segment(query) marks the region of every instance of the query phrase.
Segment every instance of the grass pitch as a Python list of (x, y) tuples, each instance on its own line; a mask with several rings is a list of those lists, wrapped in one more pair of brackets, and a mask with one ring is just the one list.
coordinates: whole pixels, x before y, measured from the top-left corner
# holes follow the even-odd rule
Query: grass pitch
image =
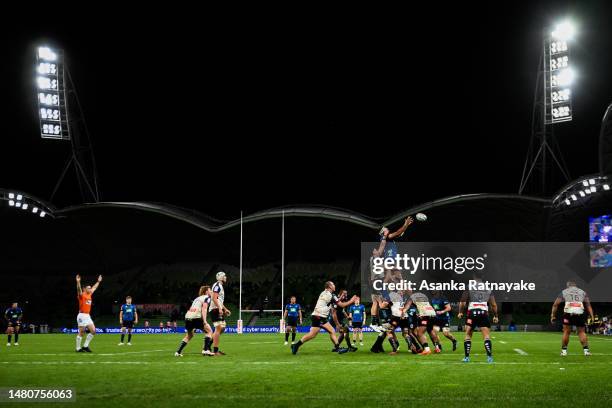
[[(119, 335), (97, 335), (91, 344), (92, 354), (73, 352), (75, 335), (21, 335), (19, 347), (0, 346), (0, 387), (70, 387), (76, 389), (77, 401), (65, 406), (184, 406), (188, 405), (230, 407), (313, 407), (333, 405), (390, 407), (423, 406), (497, 406), (573, 406), (612, 405), (612, 338), (590, 336), (591, 357), (585, 357), (575, 335), (571, 338), (568, 357), (559, 357), (561, 333), (503, 333), (493, 333), (494, 364), (487, 364), (481, 334), (477, 333), (473, 340), (472, 363), (462, 363), (463, 349), (461, 332), (455, 335), (460, 340), (457, 352), (451, 352), (451, 343), (443, 339), (444, 353), (427, 356), (416, 356), (408, 353), (404, 341), (397, 356), (373, 354), (368, 351), (375, 337), (366, 334), (365, 346), (356, 353), (333, 354), (328, 336), (323, 334), (307, 344), (294, 357), (280, 335), (267, 334), (223, 335), (221, 345), (227, 357), (201, 357), (201, 337), (196, 337), (187, 347), (182, 358), (172, 356), (182, 335), (134, 335), (131, 347), (118, 345)], [(32, 405), (20, 403), (13, 406)]]

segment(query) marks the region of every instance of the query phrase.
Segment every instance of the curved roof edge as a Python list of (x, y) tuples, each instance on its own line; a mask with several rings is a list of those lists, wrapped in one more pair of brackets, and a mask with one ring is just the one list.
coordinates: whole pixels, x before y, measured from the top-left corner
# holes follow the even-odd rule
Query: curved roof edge
[[(309, 217), (324, 218), (347, 222), (368, 228), (377, 229), (384, 225), (388, 225), (401, 220), (408, 215), (429, 210), (438, 207), (459, 202), (487, 199), (511, 199), (529, 201), (549, 205), (551, 200), (533, 197), (510, 194), (467, 194), (448, 197), (415, 206), (384, 220), (381, 224), (380, 219), (371, 218), (349, 210), (330, 207), (311, 206), (279, 207), (257, 212), (243, 217), (243, 223), (249, 223), (267, 219), (280, 218), (283, 214), (288, 217)], [(209, 232), (220, 232), (240, 225), (240, 219), (228, 221), (220, 221), (194, 210), (190, 210), (161, 203), (137, 202), (101, 202), (71, 206), (60, 210), (56, 210), (55, 214), (59, 216), (66, 216), (72, 213), (100, 208), (126, 208), (156, 213), (182, 221)]]

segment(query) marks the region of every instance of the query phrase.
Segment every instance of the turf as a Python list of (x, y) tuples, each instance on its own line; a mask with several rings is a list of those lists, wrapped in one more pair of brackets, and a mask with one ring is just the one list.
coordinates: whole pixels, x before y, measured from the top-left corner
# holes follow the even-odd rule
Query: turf
[(417, 356), (407, 353), (404, 342), (397, 356), (371, 354), (368, 349), (373, 340), (371, 335), (366, 337), (366, 345), (356, 352), (342, 355), (332, 353), (328, 337), (324, 334), (302, 347), (297, 355), (293, 356), (279, 334), (223, 335), (222, 348), (228, 356), (203, 358), (200, 354), (201, 338), (196, 338), (185, 350), (184, 357), (178, 359), (172, 355), (182, 335), (138, 335), (133, 337), (133, 346), (118, 347), (118, 335), (98, 335), (91, 344), (92, 354), (74, 353), (74, 335), (21, 335), (19, 347), (0, 346), (0, 387), (73, 387), (77, 394), (77, 401), (66, 406), (183, 406), (193, 403), (203, 406), (260, 407), (316, 407), (330, 404), (348, 406), (404, 407), (415, 404), (422, 406), (587, 406), (604, 403), (612, 404), (612, 338), (590, 337), (592, 357), (585, 357), (576, 338), (572, 337), (567, 358), (559, 357), (560, 333), (494, 333), (493, 343), (495, 362), (487, 365), (480, 332), (474, 337), (472, 363), (462, 363), (462, 342), (456, 352), (450, 351), (450, 342), (444, 340), (445, 351), (439, 355)]

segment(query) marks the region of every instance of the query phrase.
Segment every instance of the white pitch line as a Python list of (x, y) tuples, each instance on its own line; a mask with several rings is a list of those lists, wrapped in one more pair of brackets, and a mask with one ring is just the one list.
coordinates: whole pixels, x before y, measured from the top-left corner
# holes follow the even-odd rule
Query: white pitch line
[(507, 344), (507, 342), (505, 341), (501, 341), (500, 339), (499, 343), (503, 344)]
[[(53, 362), (45, 361), (0, 361), (0, 364), (33, 365), (73, 365), (103, 364), (106, 365), (110, 364), (113, 365), (115, 364), (120, 365), (139, 365), (162, 364), (168, 364), (168, 362), (152, 362), (130, 361), (57, 361)], [(175, 363), (184, 364), (199, 364), (196, 362), (188, 362), (178, 361)]]
[(525, 355), (524, 356), (528, 355), (528, 353), (521, 349), (517, 348), (514, 348), (516, 349), (512, 349), (516, 352), (521, 355)]
[(132, 354), (145, 354), (155, 352), (170, 352), (166, 349), (156, 349), (158, 350), (139, 351), (129, 352), (109, 353), (99, 353), (96, 355), (107, 356), (119, 355)]
[(277, 341), (268, 341), (264, 342), (253, 342), (247, 343), (252, 345), (261, 344), (276, 344), (283, 345)]

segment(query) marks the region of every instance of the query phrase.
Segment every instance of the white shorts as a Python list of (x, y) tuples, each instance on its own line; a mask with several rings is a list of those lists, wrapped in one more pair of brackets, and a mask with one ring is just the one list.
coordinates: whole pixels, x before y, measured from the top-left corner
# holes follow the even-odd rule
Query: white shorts
[(89, 314), (85, 313), (79, 313), (77, 316), (77, 323), (78, 327), (86, 327), (94, 324)]

